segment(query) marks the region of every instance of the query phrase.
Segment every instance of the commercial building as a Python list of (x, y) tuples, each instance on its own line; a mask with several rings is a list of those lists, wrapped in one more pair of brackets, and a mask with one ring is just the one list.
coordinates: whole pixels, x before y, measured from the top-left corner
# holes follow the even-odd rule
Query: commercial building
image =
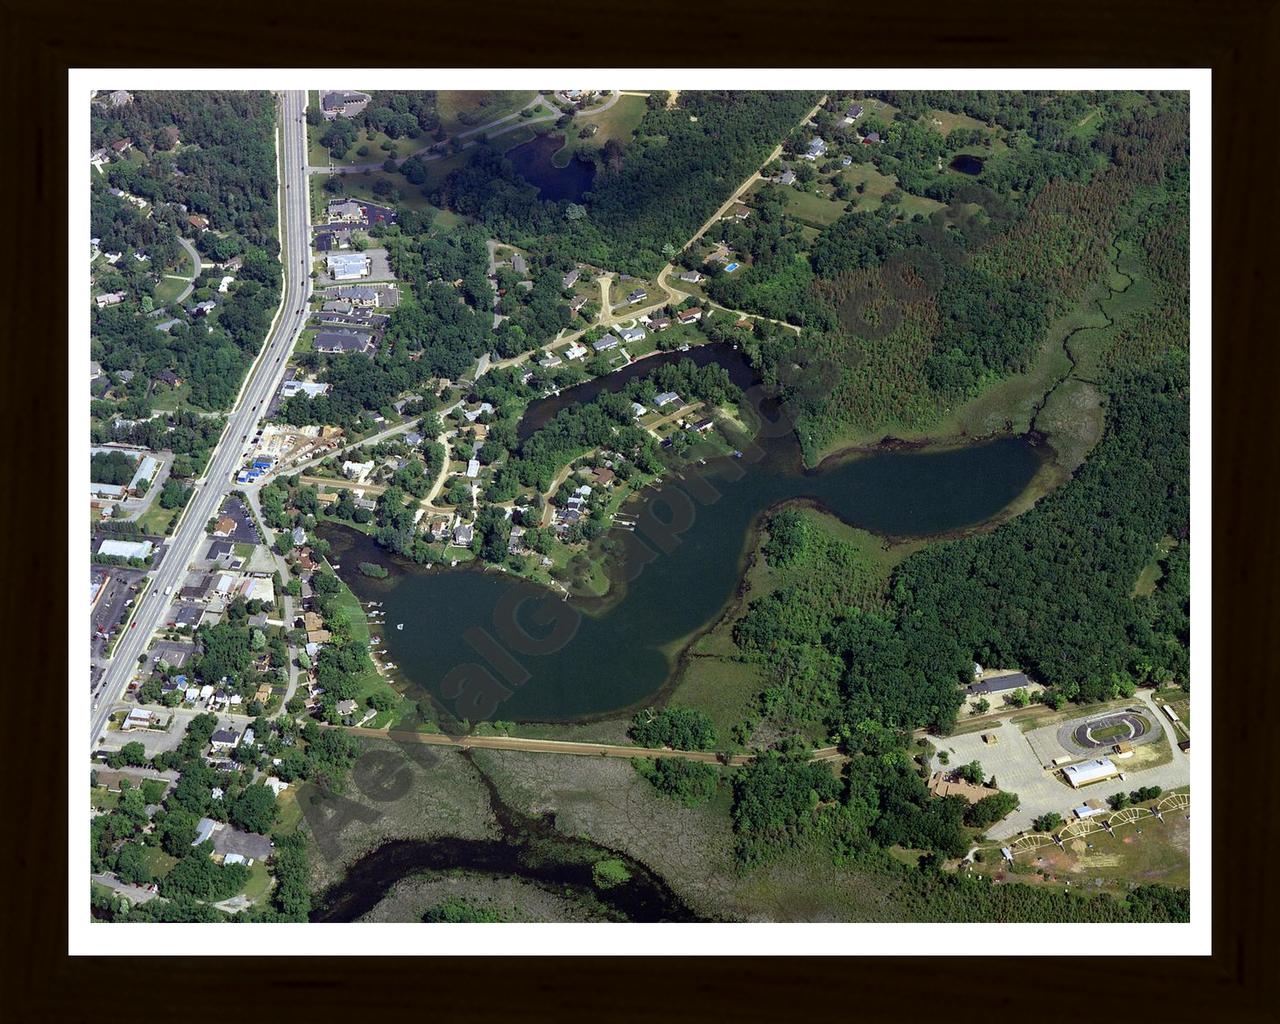
[(367, 276), (370, 272), (370, 260), (363, 252), (335, 253), (326, 254), (326, 267), (329, 274), (335, 281), (354, 280)]
[(1083, 786), (1113, 778), (1119, 774), (1119, 770), (1109, 758), (1101, 758), (1065, 767), (1061, 770), (1064, 777), (1075, 789)]
[(151, 541), (128, 541), (109, 539), (102, 541), (98, 549), (97, 554), (110, 557), (133, 558), (145, 559), (150, 557), (154, 547)]

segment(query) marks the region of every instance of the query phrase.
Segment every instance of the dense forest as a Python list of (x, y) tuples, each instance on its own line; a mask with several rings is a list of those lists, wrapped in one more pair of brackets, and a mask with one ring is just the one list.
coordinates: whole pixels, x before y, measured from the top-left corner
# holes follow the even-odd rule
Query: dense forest
[[(901, 188), (949, 204), (930, 216), (902, 214), (889, 195), (876, 209), (852, 208), (807, 241), (804, 226), (786, 211), (790, 189), (767, 185), (752, 195), (753, 216), (744, 223), (725, 222), (712, 232), (749, 262), (730, 276), (716, 263), (701, 263), (710, 245), (689, 255), (709, 277), (707, 291), (715, 301), (803, 326), (806, 334), (758, 349), (758, 364), (767, 382), (778, 384), (778, 367), (815, 360), (835, 368), (825, 389), (802, 396), (795, 406), (801, 445), (812, 458), (847, 430), (921, 429), (1002, 377), (1027, 370), (1038, 356), (1049, 323), (1113, 270), (1113, 241), (1126, 238), (1162, 279), (1184, 267), (1187, 111), (1185, 95), (1108, 94), (1049, 97), (1029, 125), (1024, 113), (1038, 102), (1034, 94), (984, 94), (983, 104), (965, 94), (938, 94), (899, 109), (886, 129), (884, 145), (852, 148), (854, 160), (872, 159), (881, 174), (896, 176)], [(919, 181), (904, 181), (907, 143), (933, 131), (914, 118), (936, 101), (938, 109), (968, 111), (1017, 133), (975, 179), (937, 168), (936, 163), (969, 140), (933, 133)], [(1134, 319), (1123, 328), (1126, 354), (1142, 346), (1148, 361), (1177, 340), (1180, 322), (1161, 313)], [(1092, 122), (1096, 130), (1080, 131), (1080, 122)]]
[(514, 244), (538, 249), (562, 260), (578, 261), (640, 275), (652, 274), (681, 247), (726, 196), (761, 163), (775, 145), (816, 101), (818, 94), (801, 92), (681, 91), (678, 109), (652, 102), (622, 162), (602, 165), (584, 204), (543, 202), (503, 156), (482, 146), (466, 167), (452, 172), (430, 198), (436, 203), (482, 221), (492, 234)]

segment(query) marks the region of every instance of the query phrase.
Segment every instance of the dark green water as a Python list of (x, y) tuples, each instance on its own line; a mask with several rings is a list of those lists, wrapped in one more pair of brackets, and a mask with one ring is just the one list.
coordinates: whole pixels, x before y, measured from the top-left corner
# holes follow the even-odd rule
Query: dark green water
[[(379, 629), (400, 681), (427, 688), (458, 718), (538, 721), (583, 719), (642, 703), (669, 679), (679, 643), (713, 622), (738, 585), (746, 540), (759, 513), (785, 499), (814, 499), (852, 525), (894, 537), (938, 535), (980, 523), (997, 514), (1023, 491), (1042, 463), (1042, 453), (1028, 438), (1006, 437), (941, 452), (886, 451), (845, 461), (816, 472), (800, 473), (791, 439), (775, 441), (758, 462), (723, 457), (649, 490), (627, 510), (641, 515), (641, 527), (633, 534), (613, 530), (612, 536), (643, 543), (647, 556), (626, 558), (625, 597), (610, 602), (570, 599), (524, 584), (505, 573), (401, 566), (363, 534), (331, 524), (322, 529), (349, 585), (362, 600), (383, 601), (387, 625)], [(360, 561), (375, 561), (393, 568), (388, 580), (369, 579), (355, 570)], [(520, 592), (528, 596), (513, 616), (507, 609)]]

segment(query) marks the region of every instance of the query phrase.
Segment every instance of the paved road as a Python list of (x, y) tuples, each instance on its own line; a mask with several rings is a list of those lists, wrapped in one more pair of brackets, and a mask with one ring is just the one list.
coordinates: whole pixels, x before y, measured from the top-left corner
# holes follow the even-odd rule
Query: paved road
[[(479, 736), (471, 735), (455, 737), (437, 733), (401, 732), (355, 727), (345, 731), (361, 736), (430, 745), (521, 751), (621, 758), (644, 757), (664, 757), (711, 763), (722, 763), (717, 752), (692, 751), (619, 745), (500, 736)], [(817, 761), (837, 760), (843, 757), (837, 747), (815, 749), (811, 759)], [(737, 767), (750, 763), (756, 755), (738, 754), (730, 756), (727, 763)]]
[(203, 266), (200, 255), (192, 243), (187, 238), (179, 237), (178, 241), (191, 257), (193, 261), (194, 271), (189, 284), (174, 300), (173, 305), (179, 305), (186, 300), (194, 289), (194, 281), (200, 277)]
[(246, 452), (247, 441), (283, 377), (286, 360), (306, 320), (306, 306), (310, 292), (309, 211), (306, 164), (307, 148), (304, 118), (306, 91), (283, 92), (280, 99), (284, 144), (278, 144), (280, 234), (284, 247), (284, 283), (281, 307), (264, 346), (247, 377), (205, 475), (166, 546), (167, 552), (127, 634), (120, 641), (95, 695), (100, 706), (91, 713), (90, 745), (104, 734), (106, 720), (133, 675), (150, 636), (163, 620), (167, 604), (165, 589), (177, 590), (205, 535), (204, 526), (233, 486), (233, 477)]

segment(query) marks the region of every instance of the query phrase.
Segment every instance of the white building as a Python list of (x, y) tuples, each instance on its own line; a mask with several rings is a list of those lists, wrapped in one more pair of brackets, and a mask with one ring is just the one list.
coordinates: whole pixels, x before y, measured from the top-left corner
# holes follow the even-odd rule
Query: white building
[(150, 557), (153, 550), (153, 544), (149, 541), (128, 541), (107, 539), (100, 544), (97, 554), (104, 556), (145, 559)]
[(335, 281), (344, 280), (353, 280), (367, 276), (370, 272), (370, 260), (363, 252), (353, 252), (351, 253), (331, 253), (326, 256), (326, 265), (328, 273)]
[(1077, 788), (1114, 777), (1119, 774), (1119, 770), (1110, 759), (1105, 757), (1068, 766), (1062, 769), (1063, 776), (1073, 787)]

